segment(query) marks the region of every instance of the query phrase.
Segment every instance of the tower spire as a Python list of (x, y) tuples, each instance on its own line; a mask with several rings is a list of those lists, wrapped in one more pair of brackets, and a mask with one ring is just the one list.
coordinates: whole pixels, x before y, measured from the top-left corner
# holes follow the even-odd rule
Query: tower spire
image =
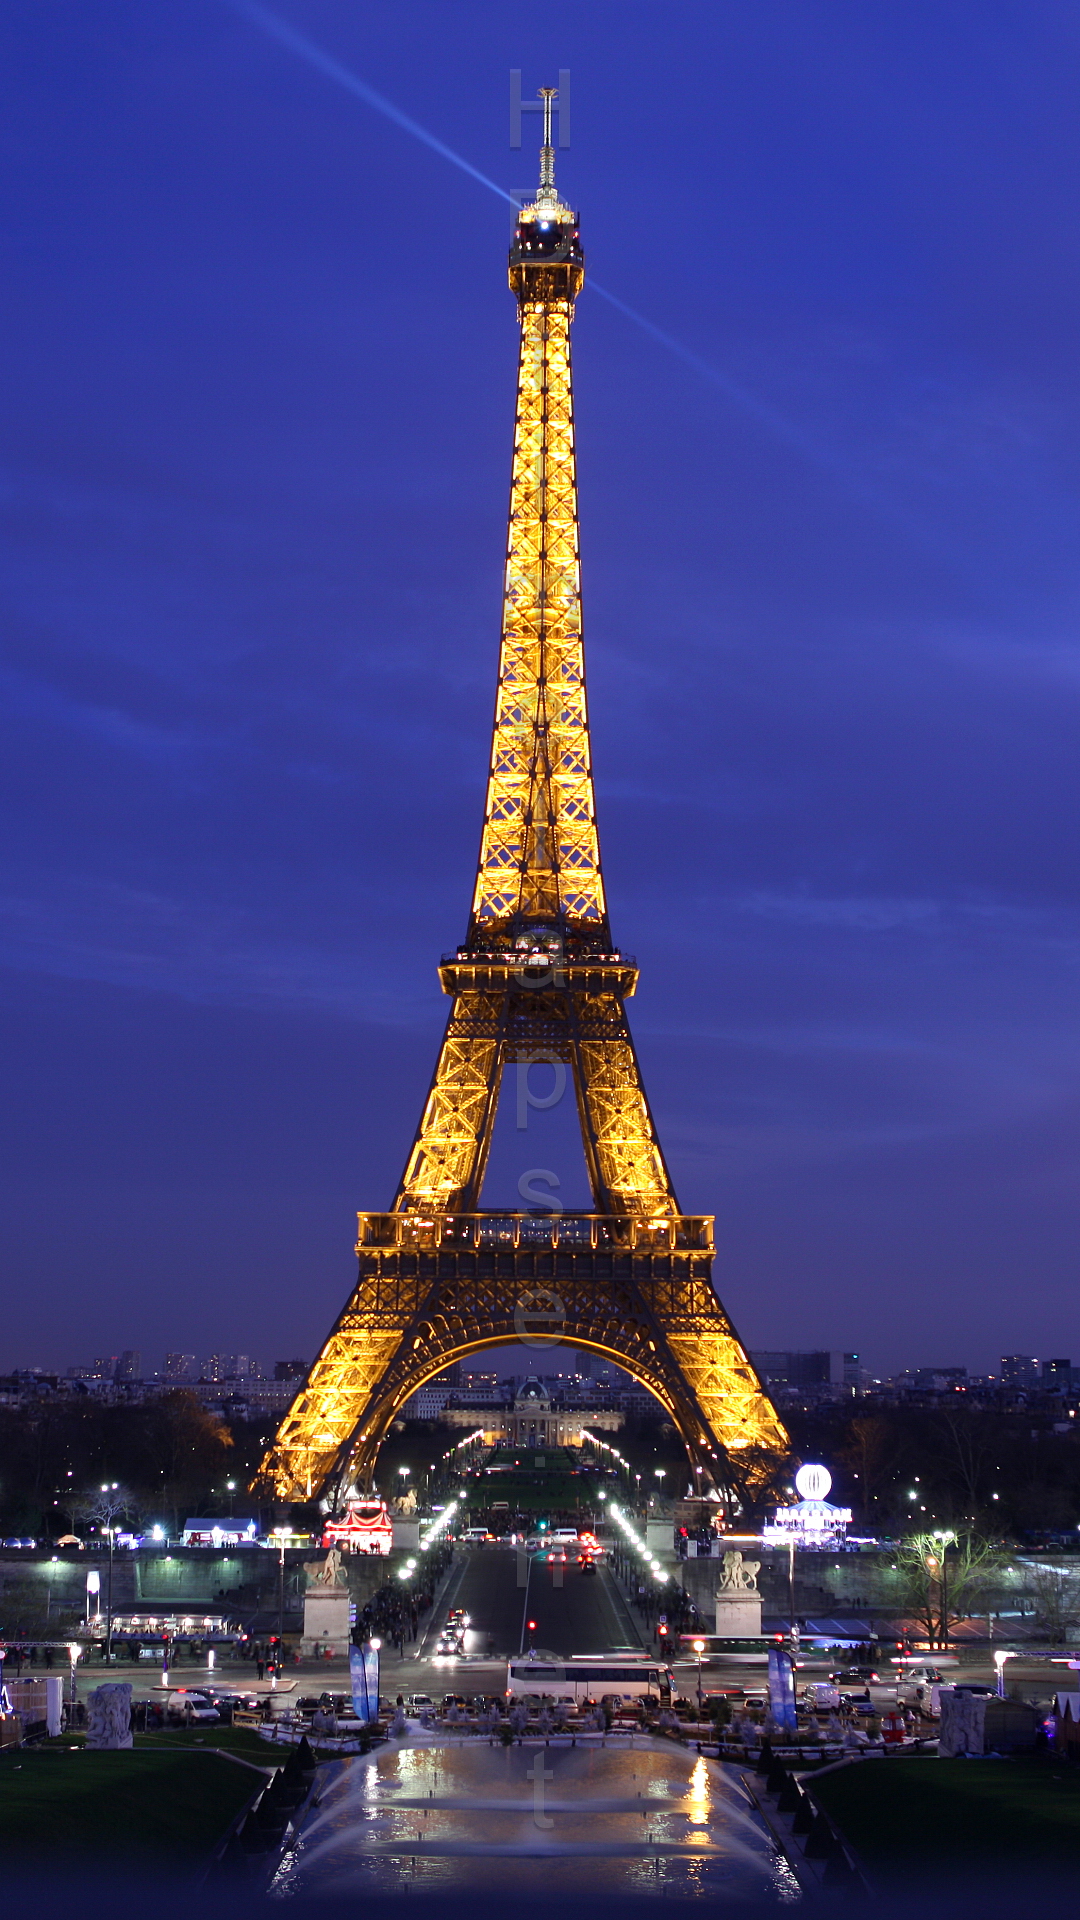
[(598, 948), (610, 945), (596, 825), (585, 690), (570, 329), (585, 270), (577, 215), (561, 201), (555, 187), (551, 121), (556, 88), (542, 89), (544, 141), (536, 200), (521, 210), (509, 256), (509, 280), (518, 302), (520, 344), (498, 683), (485, 815), (468, 940), (472, 947), (511, 946), (541, 928), (565, 945), (589, 941)]
[(552, 114), (553, 104), (558, 96), (558, 88), (540, 88), (539, 97), (543, 104), (543, 142), (540, 155), (540, 193), (549, 190), (554, 196), (555, 188), (554, 165), (555, 159), (552, 138)]

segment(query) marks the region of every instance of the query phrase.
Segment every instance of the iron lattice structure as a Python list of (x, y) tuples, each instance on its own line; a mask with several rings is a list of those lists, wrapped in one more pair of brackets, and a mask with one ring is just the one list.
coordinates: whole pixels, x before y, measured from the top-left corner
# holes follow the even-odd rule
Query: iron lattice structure
[[(499, 675), (483, 832), (468, 937), (439, 969), (452, 1005), (435, 1073), (391, 1213), (360, 1215), (358, 1284), (284, 1420), (259, 1475), (281, 1498), (307, 1498), (371, 1479), (379, 1445), (403, 1402), (425, 1381), (460, 1357), (537, 1333), (601, 1354), (627, 1368), (667, 1408), (701, 1473), (744, 1505), (761, 1501), (785, 1463), (788, 1440), (713, 1289), (713, 1220), (681, 1214), (649, 1108), (625, 1011), (639, 978), (634, 961), (613, 949), (597, 837), (584, 672), (570, 329), (584, 271), (577, 217), (557, 196), (548, 127), (537, 199), (521, 213), (510, 254), (510, 284), (517, 297), (521, 336)], [(564, 1063), (575, 1090), (595, 1213), (552, 1217), (480, 1211), (479, 1201), (503, 1071), (507, 1064), (538, 1059)]]

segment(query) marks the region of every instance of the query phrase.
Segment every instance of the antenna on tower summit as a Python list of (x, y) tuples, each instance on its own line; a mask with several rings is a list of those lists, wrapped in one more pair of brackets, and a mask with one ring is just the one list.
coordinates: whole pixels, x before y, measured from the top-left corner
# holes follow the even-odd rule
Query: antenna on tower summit
[(541, 112), (544, 116), (544, 147), (551, 147), (552, 119), (558, 118), (558, 147), (563, 150), (570, 148), (570, 69), (559, 69), (557, 89), (541, 89), (539, 98), (534, 101), (522, 100), (522, 74), (520, 69), (511, 69), (510, 74), (510, 147), (518, 150), (522, 145), (522, 114)]

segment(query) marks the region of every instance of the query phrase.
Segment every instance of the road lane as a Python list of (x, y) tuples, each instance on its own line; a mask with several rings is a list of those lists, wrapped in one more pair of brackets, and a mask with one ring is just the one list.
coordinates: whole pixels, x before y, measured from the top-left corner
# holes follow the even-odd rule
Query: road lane
[[(562, 1657), (641, 1645), (640, 1636), (609, 1571), (602, 1564), (595, 1575), (583, 1575), (575, 1560), (555, 1564), (507, 1548), (464, 1549), (461, 1569), (451, 1577), (424, 1651), (433, 1655), (438, 1631), (451, 1607), (462, 1607), (471, 1619), (464, 1652), (471, 1659), (509, 1658), (531, 1643)], [(535, 1620), (535, 1630), (529, 1631), (528, 1621)]]

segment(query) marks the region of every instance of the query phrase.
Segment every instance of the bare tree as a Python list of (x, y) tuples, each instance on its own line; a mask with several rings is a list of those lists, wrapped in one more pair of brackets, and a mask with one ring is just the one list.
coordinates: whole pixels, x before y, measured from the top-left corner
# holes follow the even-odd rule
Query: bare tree
[(901, 1575), (903, 1604), (917, 1620), (932, 1648), (948, 1646), (950, 1627), (984, 1606), (986, 1595), (1004, 1561), (997, 1544), (972, 1534), (958, 1535), (949, 1529), (910, 1535), (898, 1549), (896, 1565)]
[(934, 1423), (940, 1443), (939, 1461), (949, 1487), (954, 1516), (971, 1523), (975, 1521), (981, 1504), (984, 1474), (988, 1453), (985, 1424), (981, 1418), (963, 1409), (940, 1409)]
[(1070, 1570), (1041, 1563), (1025, 1563), (1024, 1567), (1026, 1595), (1033, 1600), (1036, 1630), (1050, 1645), (1065, 1645), (1072, 1629), (1080, 1618), (1080, 1579)]

